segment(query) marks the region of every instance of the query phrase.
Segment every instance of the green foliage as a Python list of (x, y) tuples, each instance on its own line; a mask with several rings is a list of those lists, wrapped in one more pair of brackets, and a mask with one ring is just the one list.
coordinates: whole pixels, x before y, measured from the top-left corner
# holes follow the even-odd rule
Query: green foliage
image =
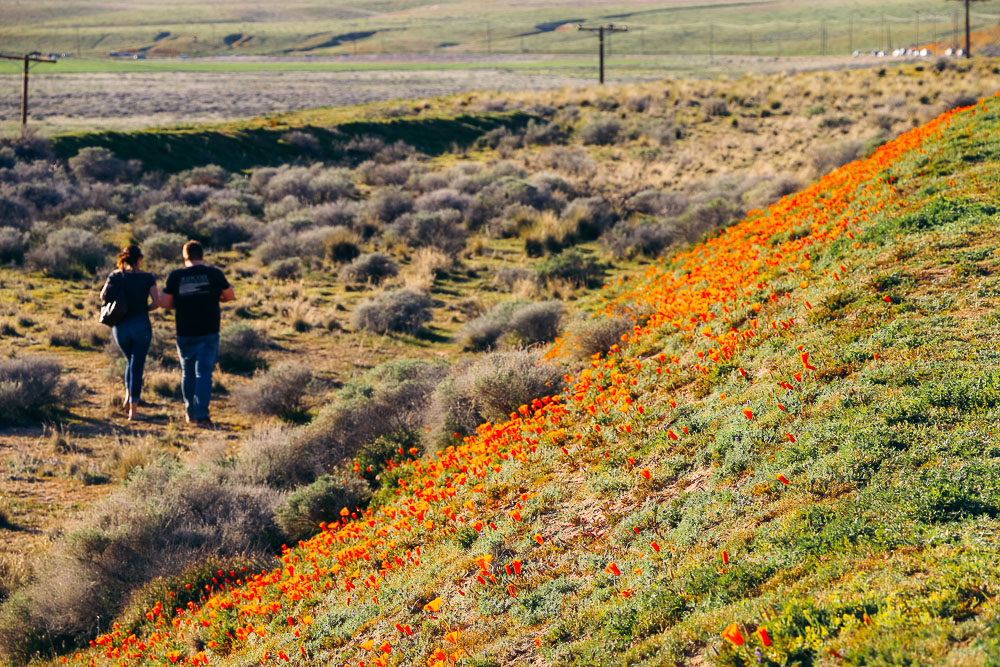
[(320, 523), (334, 524), (342, 518), (344, 508), (350, 513), (355, 512), (358, 507), (366, 505), (370, 495), (370, 491), (364, 482), (353, 477), (338, 479), (330, 475), (323, 475), (313, 483), (295, 490), (276, 511), (276, 518), (283, 532), (293, 541), (305, 538), (316, 532)]
[[(140, 159), (146, 169), (178, 172), (203, 165), (216, 164), (234, 173), (257, 166), (286, 164), (303, 158), (303, 149), (295, 143), (284, 141), (286, 129), (255, 128), (231, 131), (215, 130), (147, 130), (131, 132), (109, 131), (60, 135), (53, 140), (53, 148), (60, 157), (68, 158), (89, 148), (106, 149), (122, 160)], [(427, 155), (441, 155), (454, 145), (469, 146), (488, 132), (499, 127), (515, 130), (525, 127), (533, 117), (523, 112), (509, 112), (380, 121), (353, 121), (330, 127), (307, 126), (299, 129), (315, 137), (318, 150), (308, 154), (313, 159), (336, 160), (346, 155), (343, 146), (355, 138), (378, 137), (387, 144), (403, 140)]]

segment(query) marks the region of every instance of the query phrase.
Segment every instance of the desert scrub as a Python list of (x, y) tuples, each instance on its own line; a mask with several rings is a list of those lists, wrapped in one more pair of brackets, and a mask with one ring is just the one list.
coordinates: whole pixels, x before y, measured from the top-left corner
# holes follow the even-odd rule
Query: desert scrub
[(560, 325), (565, 314), (565, 309), (560, 301), (552, 301), (529, 303), (515, 301), (498, 305), (486, 313), (468, 322), (459, 334), (458, 339), (464, 350), (481, 351), (495, 347), (503, 342), (523, 346), (552, 341), (558, 334)]
[(306, 416), (303, 401), (309, 390), (309, 385), (313, 378), (312, 372), (308, 367), (297, 362), (286, 362), (275, 366), (265, 372), (256, 374), (252, 384), (234, 390), (234, 396), (238, 409), (249, 414), (274, 416), (290, 421), (300, 421)]
[(438, 444), (454, 439), (453, 433), (466, 434), (473, 432), (479, 424), (489, 421), (502, 421), (523, 404), (538, 396), (557, 394), (560, 388), (561, 374), (558, 365), (543, 362), (540, 351), (510, 350), (487, 354), (459, 369), (435, 389), (426, 418), (432, 441)]
[(53, 415), (54, 411), (64, 408), (73, 392), (73, 386), (62, 381), (62, 366), (54, 359), (32, 356), (25, 356), (20, 358), (0, 360), (0, 423), (14, 424)]
[(384, 253), (376, 252), (361, 255), (342, 268), (339, 274), (340, 279), (349, 282), (379, 284), (387, 278), (397, 275), (400, 267)]
[(288, 498), (276, 511), (277, 522), (284, 534), (291, 540), (295, 541), (306, 538), (318, 531), (320, 522), (335, 523), (342, 518), (342, 510), (347, 510), (348, 516), (367, 504), (371, 491), (367, 484), (353, 476), (337, 479), (330, 475), (323, 475), (314, 482), (293, 492)]
[(79, 278), (96, 273), (98, 269), (108, 264), (110, 260), (109, 245), (93, 232), (72, 228), (63, 228), (51, 232), (46, 238), (44, 244), (29, 252), (27, 258), (30, 265), (36, 269), (58, 278)]
[(605, 274), (605, 266), (591, 256), (586, 256), (576, 250), (572, 250), (555, 255), (537, 263), (535, 267), (535, 273), (538, 281), (542, 283), (554, 279), (560, 279), (565, 280), (577, 286), (595, 287)]
[(380, 334), (391, 333), (418, 333), (432, 318), (431, 310), (433, 303), (430, 297), (425, 294), (408, 290), (396, 290), (378, 295), (359, 304), (353, 313), (351, 321), (353, 328), (364, 329)]
[(267, 365), (262, 355), (263, 350), (267, 348), (267, 341), (263, 334), (249, 324), (238, 322), (224, 326), (220, 333), (219, 352), (219, 368), (227, 372), (242, 374), (249, 374)]

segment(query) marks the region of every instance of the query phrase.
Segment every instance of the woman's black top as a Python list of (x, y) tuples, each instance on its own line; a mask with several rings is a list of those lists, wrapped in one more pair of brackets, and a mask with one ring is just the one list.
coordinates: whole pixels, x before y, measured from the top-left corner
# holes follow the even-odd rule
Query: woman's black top
[[(115, 271), (109, 276), (101, 293), (102, 302), (106, 302), (115, 298), (116, 290), (123, 289), (121, 297), (126, 303), (127, 313), (124, 322), (140, 316), (148, 319), (150, 288), (157, 283), (154, 277), (151, 273), (140, 271)], [(124, 283), (124, 288), (118, 287)]]

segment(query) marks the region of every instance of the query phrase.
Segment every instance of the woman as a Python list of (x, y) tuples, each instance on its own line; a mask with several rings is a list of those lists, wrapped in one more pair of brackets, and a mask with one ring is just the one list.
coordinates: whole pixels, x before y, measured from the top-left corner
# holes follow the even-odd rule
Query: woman
[(109, 276), (101, 293), (102, 300), (106, 302), (114, 298), (117, 290), (122, 290), (120, 297), (126, 304), (126, 317), (112, 331), (114, 340), (126, 357), (125, 386), (126, 391), (123, 406), (127, 408), (130, 422), (139, 418), (138, 410), (140, 403), (145, 360), (151, 343), (152, 329), (148, 313), (159, 306), (159, 296), (154, 275), (140, 270), (143, 256), (139, 247), (135, 245), (130, 245), (122, 249), (117, 258), (117, 270)]

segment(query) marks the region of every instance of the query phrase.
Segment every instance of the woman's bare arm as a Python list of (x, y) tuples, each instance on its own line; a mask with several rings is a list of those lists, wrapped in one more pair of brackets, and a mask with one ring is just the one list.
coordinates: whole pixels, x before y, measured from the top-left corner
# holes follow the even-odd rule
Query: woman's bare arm
[(148, 308), (150, 312), (155, 310), (160, 307), (160, 297), (158, 289), (155, 284), (150, 287), (149, 297), (150, 297), (152, 301)]

